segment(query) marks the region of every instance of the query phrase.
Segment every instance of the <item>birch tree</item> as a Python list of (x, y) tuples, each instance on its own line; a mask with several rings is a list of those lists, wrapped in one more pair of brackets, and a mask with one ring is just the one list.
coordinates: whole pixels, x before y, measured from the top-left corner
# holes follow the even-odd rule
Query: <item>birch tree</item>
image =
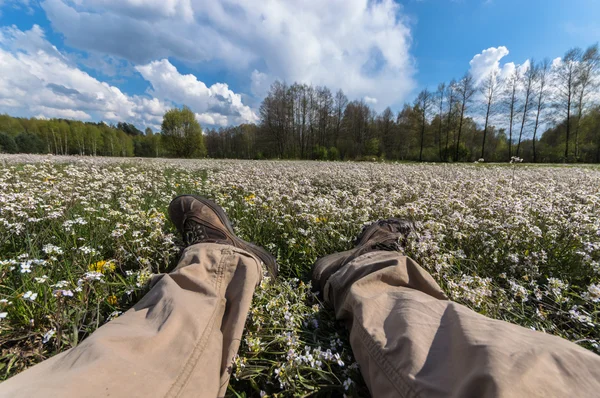
[(490, 118), (494, 112), (494, 104), (501, 84), (498, 78), (498, 72), (495, 68), (489, 74), (483, 83), (480, 90), (485, 99), (486, 107), (485, 121), (484, 128), (481, 154), (481, 158), (485, 158), (485, 146), (489, 123)]

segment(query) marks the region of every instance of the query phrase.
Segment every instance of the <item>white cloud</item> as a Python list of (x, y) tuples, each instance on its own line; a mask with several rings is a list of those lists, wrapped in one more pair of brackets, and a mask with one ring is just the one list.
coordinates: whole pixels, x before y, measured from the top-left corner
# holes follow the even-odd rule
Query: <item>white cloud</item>
[(14, 27), (0, 29), (0, 98), (4, 99), (1, 105), (4, 111), (28, 109), (33, 112), (40, 112), (46, 116), (89, 118), (91, 112), (99, 113), (103, 118), (105, 114), (113, 114), (126, 121), (134, 117), (133, 110), (137, 104), (125, 95), (117, 88), (95, 79), (73, 65), (45, 40), (43, 30), (38, 26), (34, 26), (31, 30), (23, 32)]
[(260, 98), (265, 97), (269, 90), (270, 86), (276, 79), (273, 78), (264, 73), (260, 72), (255, 69), (251, 75), (251, 91), (256, 97)]
[(370, 96), (365, 96), (364, 99), (365, 103), (373, 105), (377, 104), (378, 102), (377, 98), (369, 97)]
[(205, 112), (201, 114), (196, 113), (195, 115), (197, 120), (202, 124), (214, 125), (221, 126), (225, 126), (229, 125), (227, 117), (216, 113)]
[(473, 76), (477, 84), (481, 83), (494, 69), (502, 76), (506, 73), (509, 73), (508, 69), (512, 66), (514, 69), (514, 64), (507, 64), (502, 68), (500, 68), (500, 60), (509, 54), (509, 50), (505, 46), (491, 47), (474, 56), (470, 63), (470, 72)]
[[(154, 61), (146, 65), (136, 66), (137, 71), (153, 86), (150, 94), (161, 99), (189, 106), (200, 114), (208, 115), (202, 120), (220, 121), (212, 124), (226, 125), (248, 122), (255, 122), (259, 119), (250, 108), (242, 103), (241, 96), (229, 89), (227, 84), (221, 83), (216, 83), (208, 87), (191, 74), (183, 75), (166, 59), (159, 61)], [(223, 117), (217, 118), (217, 114)]]
[(561, 66), (562, 62), (562, 58), (560, 57), (558, 57), (554, 59), (553, 60), (551, 64), (551, 65), (553, 69), (557, 69)]
[(501, 60), (509, 54), (509, 50), (504, 46), (500, 46), (498, 47), (491, 47), (474, 56), (470, 62), (470, 72), (473, 76), (477, 85), (481, 84), (489, 75), (492, 71), (496, 71), (499, 79), (504, 80), (508, 78), (517, 70), (521, 76), (530, 68), (530, 61), (526, 60), (521, 64), (516, 64), (513, 62), (508, 62), (501, 65)]
[(414, 66), (409, 51), (411, 40), (410, 30), (401, 16), (402, 6), (392, 0), (371, 1), (367, 0), (298, 1), (292, 0), (278, 2), (245, 0), (92, 0), (84, 2), (64, 0), (44, 0), (41, 4), (54, 28), (63, 34), (67, 44), (83, 50), (125, 58), (136, 64), (148, 64), (154, 60), (172, 57), (196, 66), (208, 62), (213, 66), (217, 65), (245, 81), (249, 90), (256, 95), (265, 95), (264, 86), (275, 79), (325, 85), (335, 90), (341, 87), (351, 98), (377, 97), (381, 106), (402, 102), (414, 87)]
[(37, 105), (31, 108), (35, 112), (42, 112), (36, 117), (42, 119), (55, 118), (59, 118), (79, 120), (87, 120), (91, 119), (91, 116), (85, 112), (77, 110), (67, 109), (63, 109), (51, 108), (41, 105)]
[(222, 125), (244, 121), (252, 121), (256, 117), (248, 107), (242, 104), (240, 95), (234, 93), (224, 84), (217, 83), (209, 88), (191, 75), (182, 75), (166, 60), (151, 63), (140, 68), (153, 86), (152, 97), (125, 94), (119, 88), (98, 80), (77, 67), (72, 58), (61, 53), (45, 39), (43, 30), (35, 24), (31, 30), (22, 31), (15, 27), (0, 28), (0, 112), (14, 114), (89, 120), (105, 120), (110, 122), (125, 121), (136, 124), (142, 128), (148, 126), (158, 130), (165, 111), (177, 104), (187, 104), (200, 115), (199, 119), (208, 124)]

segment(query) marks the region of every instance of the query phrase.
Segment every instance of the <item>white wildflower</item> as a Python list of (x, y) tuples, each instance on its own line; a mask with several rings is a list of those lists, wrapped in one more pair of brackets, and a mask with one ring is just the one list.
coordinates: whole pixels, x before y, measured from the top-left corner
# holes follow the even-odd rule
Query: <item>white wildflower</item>
[(44, 344), (48, 343), (53, 336), (55, 335), (56, 331), (55, 329), (50, 329), (43, 335), (42, 342)]
[(38, 293), (35, 293), (31, 291), (26, 291), (28, 292), (24, 293), (23, 298), (24, 299), (31, 301), (35, 301), (38, 295)]

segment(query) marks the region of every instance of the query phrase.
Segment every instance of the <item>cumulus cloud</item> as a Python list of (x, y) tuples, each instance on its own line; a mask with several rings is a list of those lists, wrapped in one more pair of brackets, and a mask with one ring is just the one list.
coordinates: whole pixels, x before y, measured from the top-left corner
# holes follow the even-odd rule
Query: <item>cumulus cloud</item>
[(411, 40), (410, 29), (401, 16), (401, 5), (392, 0), (371, 1), (367, 0), (298, 1), (294, 0), (275, 2), (243, 0), (90, 0), (85, 2), (65, 0), (43, 0), (41, 4), (54, 29), (62, 33), (67, 44), (86, 51), (97, 52), (123, 58), (140, 65), (147, 65), (154, 61), (171, 57), (195, 65), (206, 63), (219, 66), (246, 82), (249, 91), (260, 96), (266, 92), (265, 87), (274, 79), (326, 85), (333, 89), (341, 88), (352, 98), (377, 97), (379, 106), (402, 102), (414, 87), (414, 64), (409, 52)]
[(135, 102), (122, 93), (118, 88), (100, 82), (74, 66), (45, 40), (43, 30), (35, 24), (30, 31), (21, 31), (15, 27), (4, 28), (0, 30), (0, 98), (4, 98), (0, 105), (4, 111), (28, 109), (32, 112), (39, 112), (49, 117), (68, 117), (90, 119), (90, 112), (98, 113), (100, 117), (108, 119), (111, 114), (116, 118), (127, 119), (134, 117)]
[[(477, 84), (484, 80), (494, 70), (500, 73), (506, 68), (510, 68), (507, 63), (503, 68), (500, 68), (500, 60), (509, 54), (509, 50), (504, 46), (499, 47), (491, 47), (474, 56), (470, 63), (470, 72), (473, 76)], [(514, 64), (512, 64), (513, 68)]]
[(520, 64), (516, 64), (513, 62), (507, 62), (501, 65), (501, 60), (509, 54), (509, 50), (504, 46), (500, 46), (498, 47), (491, 47), (474, 56), (470, 62), (470, 72), (473, 76), (477, 85), (481, 84), (489, 75), (492, 71), (496, 71), (498, 78), (504, 80), (508, 78), (517, 70), (521, 76), (527, 71), (530, 66), (530, 61), (526, 60)]
[(242, 103), (241, 96), (229, 89), (227, 84), (221, 83), (216, 83), (209, 87), (199, 80), (192, 74), (182, 75), (177, 70), (166, 58), (160, 61), (154, 61), (148, 64), (137, 66), (137, 70), (152, 86), (151, 95), (158, 98), (189, 106), (199, 114), (201, 119), (210, 124), (224, 125), (258, 121), (258, 118), (250, 108)]
[(166, 110), (176, 105), (187, 104), (198, 114), (199, 120), (205, 124), (223, 125), (248, 121), (254, 121), (256, 117), (248, 107), (243, 105), (239, 95), (228, 89), (227, 85), (218, 83), (209, 88), (191, 75), (181, 75), (166, 59), (138, 67), (140, 71), (152, 84), (151, 96), (128, 95), (116, 87), (91, 76), (77, 67), (70, 57), (63, 54), (47, 41), (41, 28), (35, 24), (30, 30), (22, 31), (15, 27), (0, 28), (0, 111), (13, 114), (88, 120), (104, 120), (109, 122), (126, 121), (142, 127), (148, 126), (158, 129)]

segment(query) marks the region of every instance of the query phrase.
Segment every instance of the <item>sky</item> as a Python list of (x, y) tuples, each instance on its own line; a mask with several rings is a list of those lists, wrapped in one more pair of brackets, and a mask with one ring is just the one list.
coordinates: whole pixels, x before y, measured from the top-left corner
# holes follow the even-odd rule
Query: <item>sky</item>
[(0, 0), (0, 112), (17, 116), (56, 117), (112, 123), (124, 121), (159, 130), (162, 116), (167, 109), (185, 104), (192, 109), (203, 127), (216, 127), (258, 121), (259, 107), (273, 80), (328, 86), (333, 92), (341, 88), (350, 99), (364, 100), (378, 112), (389, 107), (398, 110), (424, 88), (435, 90), (438, 84), (471, 72), (479, 82), (494, 67), (504, 74), (527, 65), (529, 59), (557, 59), (572, 46), (585, 47), (600, 41), (600, 1), (594, 0), (288, 0)]

